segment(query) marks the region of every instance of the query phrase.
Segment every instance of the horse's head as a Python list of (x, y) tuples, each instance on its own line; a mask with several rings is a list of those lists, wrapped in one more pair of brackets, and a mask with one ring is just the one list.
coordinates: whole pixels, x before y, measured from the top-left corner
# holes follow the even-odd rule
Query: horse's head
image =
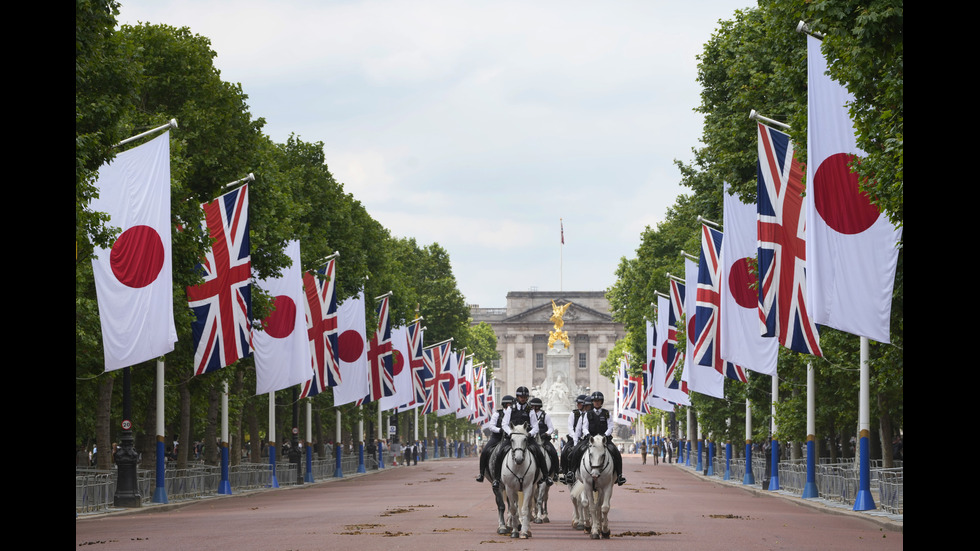
[(595, 435), (590, 437), (589, 444), (586, 454), (588, 458), (588, 468), (592, 477), (598, 477), (601, 472), (605, 470), (608, 465), (611, 461), (606, 449), (606, 437), (603, 435)]
[(513, 427), (510, 438), (511, 446), (511, 453), (514, 459), (515, 463), (519, 464), (523, 463), (528, 446), (528, 442), (529, 436), (526, 428), (523, 424)]

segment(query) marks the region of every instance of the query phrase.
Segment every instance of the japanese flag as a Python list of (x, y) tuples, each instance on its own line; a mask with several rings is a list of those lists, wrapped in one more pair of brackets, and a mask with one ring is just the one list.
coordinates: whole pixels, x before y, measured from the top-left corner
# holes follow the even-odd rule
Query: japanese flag
[(826, 74), (827, 64), (818, 39), (808, 36), (808, 152), (806, 213), (808, 225), (806, 232), (807, 264), (807, 299), (815, 322), (881, 342), (890, 342), (889, 327), (892, 297), (901, 233), (858, 189), (858, 177), (847, 167), (852, 158), (866, 155), (857, 146), (846, 103), (853, 99), (845, 89)]
[(100, 168), (96, 184), (99, 196), (90, 203), (91, 210), (109, 214), (108, 225), (120, 228), (121, 233), (109, 249), (96, 248), (92, 262), (102, 331), (106, 371), (115, 370), (156, 358), (172, 351), (177, 338), (174, 320), (171, 249), (169, 131), (149, 142), (118, 154), (112, 162)]

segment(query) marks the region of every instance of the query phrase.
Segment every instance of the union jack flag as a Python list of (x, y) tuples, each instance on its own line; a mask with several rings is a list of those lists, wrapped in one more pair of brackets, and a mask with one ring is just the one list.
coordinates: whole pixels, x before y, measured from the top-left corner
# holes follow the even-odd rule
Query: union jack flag
[(422, 414), (426, 414), (450, 409), (450, 398), (449, 393), (454, 390), (455, 380), (451, 372), (450, 358), (451, 354), (451, 343), (447, 341), (433, 346), (434, 347), (424, 349), (423, 356), (426, 366), (432, 375), (426, 382), (426, 396), (423, 408)]
[(486, 368), (482, 363), (474, 366), (475, 382), (474, 396), (476, 407), (476, 418), (479, 423), (489, 419), (490, 411), (487, 406), (487, 389)]
[(411, 368), (414, 394), (414, 403), (418, 405), (423, 405), (426, 400), (426, 390), (428, 382), (432, 377), (432, 373), (428, 368), (424, 360), (423, 345), (423, 330), (420, 320), (408, 326), (408, 334), (407, 338), (409, 347), (409, 353), (408, 364)]
[(663, 345), (666, 351), (666, 370), (665, 385), (668, 390), (679, 390), (687, 394), (686, 384), (674, 378), (678, 367), (684, 364), (684, 353), (677, 350), (677, 324), (683, 315), (683, 299), (685, 291), (685, 285), (674, 280), (670, 280), (670, 308), (668, 320), (668, 333)]
[(744, 371), (741, 367), (722, 359), (720, 353), (721, 323), (720, 308), (721, 304), (720, 289), (721, 266), (720, 255), (723, 237), (723, 233), (703, 225), (702, 230), (702, 244), (698, 269), (697, 304), (695, 318), (695, 329), (693, 338), (694, 348), (693, 352), (695, 362), (699, 365), (713, 368), (726, 377), (743, 382), (747, 382)]
[(762, 336), (775, 336), (783, 346), (798, 352), (822, 356), (817, 326), (807, 312), (805, 267), (806, 263), (805, 213), (802, 207), (802, 165), (795, 157), (792, 143), (788, 135), (763, 125), (758, 124), (758, 232), (759, 310)]
[(391, 329), (389, 311), (389, 301), (390, 295), (385, 295), (377, 308), (378, 322), (376, 330), (369, 343), (368, 356), (369, 369), (368, 374), (369, 392), (358, 404), (368, 403), (394, 394), (394, 369), (392, 355)]
[(338, 361), (338, 333), (336, 287), (336, 259), (331, 259), (317, 274), (306, 272), (303, 280), (306, 293), (306, 316), (312, 361), (313, 377), (305, 383), (300, 398), (318, 395), (329, 387), (336, 386), (341, 381), (340, 368)]
[(475, 412), (475, 379), (473, 369), (472, 357), (466, 358), (464, 349), (463, 353), (459, 354), (457, 367), (458, 379), (458, 390), (459, 408), (456, 413), (457, 418), (467, 417), (471, 415)]
[(250, 251), (248, 209), (248, 187), (244, 185), (202, 206), (208, 231), (213, 242), (210, 250), (199, 265), (204, 277), (203, 284), (187, 287), (188, 306), (195, 312), (196, 321), (192, 322), (193, 341), (195, 350), (194, 371), (196, 376), (229, 365), (251, 353)]

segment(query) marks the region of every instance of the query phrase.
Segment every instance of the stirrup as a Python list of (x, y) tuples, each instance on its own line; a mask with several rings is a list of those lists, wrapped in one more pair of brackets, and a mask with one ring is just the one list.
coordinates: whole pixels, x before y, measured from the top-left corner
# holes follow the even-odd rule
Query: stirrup
[(626, 478), (621, 475), (620, 475), (617, 481), (617, 485), (621, 486), (622, 485), (626, 482)]

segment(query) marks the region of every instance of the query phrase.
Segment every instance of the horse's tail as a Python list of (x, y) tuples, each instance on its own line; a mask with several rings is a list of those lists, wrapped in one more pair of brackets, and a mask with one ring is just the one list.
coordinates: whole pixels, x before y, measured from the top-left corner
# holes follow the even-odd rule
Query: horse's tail
[(581, 496), (585, 490), (586, 486), (584, 482), (580, 480), (577, 480), (570, 492), (572, 498), (576, 500), (580, 499)]

